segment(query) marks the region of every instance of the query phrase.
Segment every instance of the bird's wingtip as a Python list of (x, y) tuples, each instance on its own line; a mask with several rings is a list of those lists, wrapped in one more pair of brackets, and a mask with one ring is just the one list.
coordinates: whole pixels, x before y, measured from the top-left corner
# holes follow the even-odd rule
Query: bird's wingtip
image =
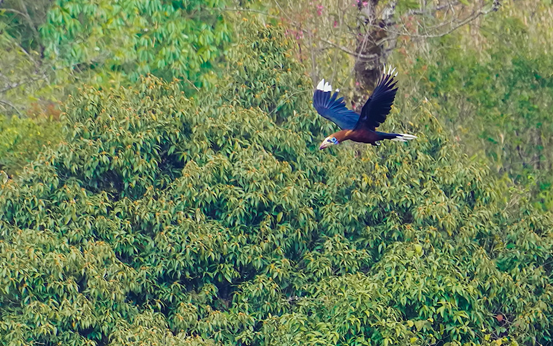
[(323, 90), (324, 88), (324, 79), (322, 79), (318, 84), (316, 88), (318, 89), (316, 90)]
[(332, 86), (327, 82), (323, 79), (318, 83), (317, 88), (317, 90), (322, 90), (320, 91), (327, 92), (332, 91)]
[(393, 65), (384, 65), (383, 71), (383, 75), (397, 76), (398, 74), (397, 68), (392, 66)]

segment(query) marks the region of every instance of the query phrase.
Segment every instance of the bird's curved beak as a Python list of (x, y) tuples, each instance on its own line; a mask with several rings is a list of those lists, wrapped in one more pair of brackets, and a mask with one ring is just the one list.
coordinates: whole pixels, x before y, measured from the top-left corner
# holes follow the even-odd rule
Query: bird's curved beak
[(325, 141), (322, 142), (319, 148), (319, 150), (322, 150), (326, 148), (331, 145), (330, 143), (325, 140)]

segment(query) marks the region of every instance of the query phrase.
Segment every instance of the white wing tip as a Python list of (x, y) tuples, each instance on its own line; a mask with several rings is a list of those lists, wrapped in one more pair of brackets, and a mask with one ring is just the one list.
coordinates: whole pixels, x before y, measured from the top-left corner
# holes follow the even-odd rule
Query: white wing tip
[[(383, 72), (384, 75), (390, 75), (394, 74), (394, 76), (397, 76), (398, 72), (396, 72), (396, 68), (391, 65), (385, 66), (387, 65), (384, 65)], [(394, 73), (395, 71), (395, 75)]]
[(332, 91), (332, 86), (327, 82), (323, 79), (318, 83), (317, 88), (317, 90), (320, 90), (324, 92), (328, 92)]
[(323, 90), (324, 88), (324, 79), (322, 79), (318, 84), (316, 88), (318, 89), (316, 90)]
[(417, 138), (417, 136), (408, 134), (399, 134), (399, 136), (390, 140), (394, 141), (398, 141), (405, 142), (408, 140), (412, 140)]

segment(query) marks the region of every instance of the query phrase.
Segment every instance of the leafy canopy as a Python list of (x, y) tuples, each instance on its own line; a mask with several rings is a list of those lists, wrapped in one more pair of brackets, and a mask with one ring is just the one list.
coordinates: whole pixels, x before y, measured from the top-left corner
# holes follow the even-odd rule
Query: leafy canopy
[[(525, 344), (550, 342), (551, 312), (552, 219), (529, 208), (523, 195), (510, 195), (509, 204), (503, 199), (502, 184), (483, 166), (462, 155), (435, 118), (432, 103), (418, 108), (394, 109), (383, 130), (416, 132), (418, 140), (407, 144), (388, 143), (378, 148), (345, 144), (321, 153), (312, 137), (323, 137), (327, 127), (310, 107), (311, 86), (300, 65), (287, 55), (292, 49), (281, 28), (246, 22), (242, 30), (258, 33), (240, 43), (229, 56), (231, 66), (244, 66), (232, 70), (213, 92), (192, 100), (182, 93), (179, 85), (148, 76), (135, 87), (106, 90), (84, 87), (65, 106), (65, 142), (28, 167), (18, 180), (3, 180), (0, 192), (0, 342), (11, 346), (34, 343), (74, 345), (236, 345), (358, 344), (371, 345), (449, 343), (490, 344), (494, 339)], [(412, 112), (412, 123), (400, 123), (400, 112)]]
[(124, 83), (126, 79), (137, 81), (139, 77), (148, 73), (170, 80), (176, 77), (188, 79), (191, 83), (201, 85), (213, 79), (211, 65), (222, 57), (224, 44), (230, 40), (230, 29), (220, 12), (226, 1), (222, 0), (204, 0), (181, 1), (157, 0), (150, 1), (136, 0), (125, 0), (117, 1), (105, 0), (92, 2), (83, 0), (56, 0), (54, 5), (48, 12), (47, 22), (40, 27), (45, 47), (45, 54), (56, 62), (57, 68), (68, 67), (75, 71), (100, 70), (93, 75), (98, 81), (120, 80)]
[(34, 118), (20, 118), (15, 116), (10, 118), (4, 116), (0, 116), (0, 137), (2, 140), (0, 143), (0, 170), (3, 170), (12, 175), (21, 170), (24, 166), (37, 157), (39, 153), (43, 150), (43, 146), (57, 144), (61, 139), (61, 127), (59, 122), (51, 118), (44, 115), (40, 115)]

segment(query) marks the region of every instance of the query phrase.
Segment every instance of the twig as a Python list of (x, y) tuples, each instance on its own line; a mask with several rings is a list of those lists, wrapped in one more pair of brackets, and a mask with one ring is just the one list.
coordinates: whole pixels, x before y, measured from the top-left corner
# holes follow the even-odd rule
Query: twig
[(37, 37), (39, 36), (39, 33), (36, 27), (35, 26), (33, 21), (31, 17), (23, 0), (20, 0), (20, 4), (22, 8), (24, 11), (24, 16), (28, 22), (29, 24), (29, 25)]
[(481, 16), (481, 15), (489, 13), (491, 11), (484, 11), (480, 10), (475, 14), (466, 18), (453, 27), (448, 30), (445, 30), (447, 31), (436, 34), (417, 34), (403, 33), (397, 32), (398, 35), (422, 38), (436, 38), (445, 36), (451, 33), (461, 27)]
[(23, 115), (18, 109), (17, 107), (10, 103), (6, 101), (2, 100), (0, 100), (0, 103), (4, 104), (8, 106), (9, 106), (14, 109), (19, 116), (22, 117)]
[[(0, 90), (0, 94), (4, 93), (12, 89), (14, 89), (22, 85), (32, 82), (41, 81), (39, 80), (44, 80), (48, 81), (47, 75), (43, 73), (43, 75), (36, 78), (29, 77), (29, 78), (23, 81), (17, 82)], [(10, 80), (6, 81), (6, 85), (9, 85), (9, 81)], [(8, 79), (7, 77), (0, 74), (0, 76), (4, 77)]]
[(36, 64), (35, 60), (32, 57), (21, 45), (17, 44), (18, 48), (31, 60)]
[[(21, 16), (25, 17), (25, 13), (22, 12), (14, 9), (6, 8), (0, 8), (0, 12), (9, 12), (17, 14)], [(0, 3), (1, 5), (1, 1)]]
[(349, 54), (358, 58), (368, 59), (372, 59), (376, 57), (378, 56), (375, 54), (367, 55), (356, 52), (349, 49), (343, 46), (337, 44), (325, 39), (321, 38), (318, 39), (322, 41)]
[(192, 81), (191, 81), (187, 78), (183, 77), (183, 81), (187, 82), (191, 86), (198, 92), (201, 90), (196, 86), (194, 85)]
[(262, 14), (268, 17), (270, 17), (280, 19), (280, 17), (273, 15), (270, 14), (266, 12), (258, 10), (243, 8), (224, 8), (223, 11), (245, 12), (249, 12)]
[(0, 94), (4, 93), (9, 90), (14, 89), (29, 82), (29, 80), (26, 80), (21, 82), (12, 84), (12, 85), (0, 90)]
[[(338, 19), (341, 24), (344, 20), (344, 11), (340, 11), (337, 19)], [(335, 79), (338, 69), (334, 68), (333, 71), (331, 78), (332, 83)], [(333, 56), (333, 61), (336, 61), (338, 57), (338, 50), (335, 50)], [(339, 25), (339, 32), (340, 32), (338, 36), (342, 36), (343, 30), (343, 25)]]
[[(432, 34), (419, 34), (411, 33), (404, 31), (391, 30), (387, 28), (380, 28), (386, 31), (395, 35), (401, 36), (405, 36), (419, 38), (437, 38), (445, 36), (449, 34), (472, 21), (481, 16), (487, 14), (491, 12), (497, 11), (497, 9), (500, 4), (498, 1), (495, 1), (493, 6), (488, 10), (484, 10), (481, 8), (461, 21), (456, 23), (453, 27), (443, 32)], [(441, 23), (431, 28), (435, 29), (443, 26), (452, 24), (456, 21), (452, 19), (452, 20), (447, 22)], [(391, 39), (389, 38), (384, 38), (377, 43), (379, 45)], [(376, 27), (374, 24), (370, 26)]]
[(453, 3), (448, 3), (443, 5), (437, 6), (433, 8), (421, 10), (410, 10), (405, 14), (408, 15), (422, 15), (427, 14), (431, 12), (435, 12), (440, 11), (449, 7), (452, 7), (457, 5), (460, 3), (457, 1)]

